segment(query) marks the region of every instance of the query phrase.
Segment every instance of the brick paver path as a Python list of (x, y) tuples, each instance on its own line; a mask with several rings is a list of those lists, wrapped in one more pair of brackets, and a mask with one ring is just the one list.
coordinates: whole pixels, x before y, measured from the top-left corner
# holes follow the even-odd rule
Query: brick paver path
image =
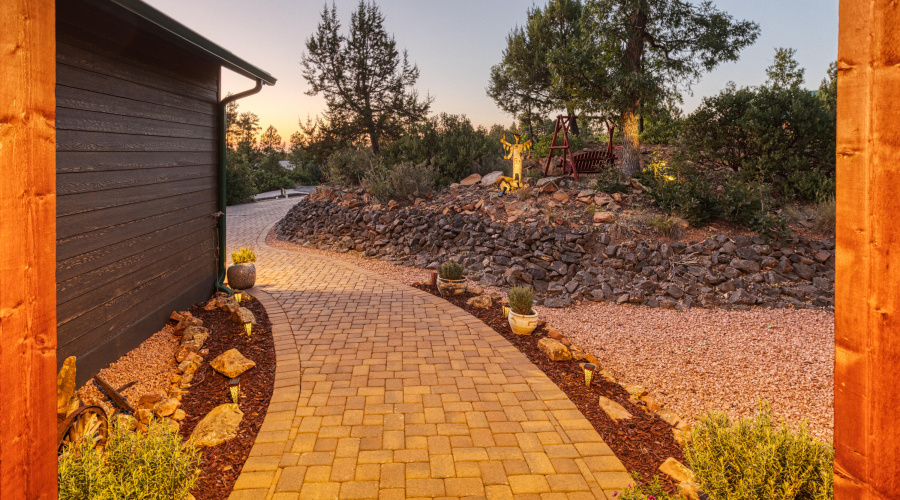
[(267, 247), (264, 235), (297, 200), (287, 200), (229, 208), (229, 251), (239, 246), (253, 246), (257, 254), (257, 287), (250, 292), (264, 303), (273, 322), (277, 354), (276, 388), (263, 426), (230, 498), (237, 499), (377, 499), (432, 498), (543, 499), (611, 499), (614, 492), (632, 481), (619, 460), (564, 393), (512, 345), (473, 316), (423, 291), (335, 259)]

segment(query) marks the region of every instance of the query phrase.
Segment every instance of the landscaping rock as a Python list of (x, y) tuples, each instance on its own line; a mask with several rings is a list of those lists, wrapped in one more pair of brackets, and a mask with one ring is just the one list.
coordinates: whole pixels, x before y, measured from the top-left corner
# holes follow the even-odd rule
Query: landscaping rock
[(503, 171), (494, 171), (482, 177), (480, 181), (482, 185), (490, 186), (496, 183), (503, 175)]
[(482, 295), (468, 299), (466, 303), (471, 306), (482, 309), (487, 309), (491, 308), (493, 304), (493, 298), (489, 295)]
[(695, 477), (693, 472), (674, 458), (669, 457), (660, 465), (659, 470), (673, 479), (676, 483), (685, 482), (695, 482)]
[(230, 349), (220, 355), (210, 362), (210, 366), (217, 371), (229, 378), (234, 378), (239, 376), (248, 370), (256, 366), (256, 363), (246, 358), (236, 349)]
[(196, 446), (201, 447), (211, 447), (222, 443), (235, 437), (243, 417), (243, 413), (239, 408), (237, 404), (224, 404), (215, 408), (200, 421), (196, 426), (191, 436)]
[(568, 348), (559, 341), (554, 339), (545, 337), (540, 339), (537, 344), (538, 348), (553, 361), (563, 361), (572, 359), (572, 356)]
[(158, 394), (147, 394), (140, 397), (136, 406), (136, 408), (141, 409), (153, 409), (163, 398)]
[(242, 324), (249, 320), (255, 327), (256, 323), (256, 319), (252, 312), (248, 308), (240, 307), (231, 317), (232, 321)]
[(161, 401), (155, 405), (154, 410), (155, 414), (161, 417), (167, 417), (175, 413), (175, 412), (179, 407), (181, 403), (176, 399), (170, 398)]
[(616, 221), (617, 217), (615, 213), (608, 211), (601, 211), (593, 213), (593, 222), (598, 224), (603, 223), (610, 223)]
[(465, 187), (472, 186), (478, 183), (482, 180), (482, 176), (476, 173), (474, 173), (459, 182), (460, 185)]
[(632, 415), (622, 406), (614, 401), (600, 395), (599, 400), (599, 406), (611, 419), (617, 422), (624, 419), (631, 419)]
[(554, 200), (563, 203), (569, 201), (569, 196), (563, 191), (557, 191), (553, 193), (552, 198)]

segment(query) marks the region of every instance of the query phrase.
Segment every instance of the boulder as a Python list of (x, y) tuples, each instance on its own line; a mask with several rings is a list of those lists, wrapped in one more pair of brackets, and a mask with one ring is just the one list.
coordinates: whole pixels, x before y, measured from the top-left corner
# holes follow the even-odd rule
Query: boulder
[(472, 186), (478, 183), (482, 180), (482, 176), (476, 173), (474, 173), (462, 180), (458, 183), (462, 186)]
[(497, 183), (499, 179), (503, 176), (503, 171), (495, 171), (485, 175), (481, 178), (480, 183), (483, 185), (489, 186)]
[(552, 194), (552, 199), (559, 202), (568, 202), (569, 200), (569, 196), (563, 191), (557, 191)]
[(493, 304), (493, 298), (489, 295), (482, 295), (468, 299), (466, 303), (471, 306), (482, 309), (489, 309)]
[(157, 403), (154, 407), (154, 413), (161, 417), (167, 417), (173, 415), (179, 407), (181, 403), (176, 399), (172, 398), (168, 398)]
[(68, 415), (70, 404), (75, 394), (76, 378), (76, 357), (72, 356), (66, 358), (57, 376), (57, 414)]
[(233, 322), (234, 321), (240, 324), (242, 324), (247, 321), (250, 321), (253, 325), (257, 325), (256, 319), (253, 313), (248, 308), (241, 307), (236, 311), (234, 312), (231, 318)]
[(631, 419), (632, 415), (622, 406), (614, 401), (600, 395), (599, 400), (599, 406), (612, 420), (617, 422), (624, 419)]
[(540, 339), (537, 344), (539, 349), (553, 361), (563, 361), (572, 359), (572, 356), (568, 348), (559, 341), (554, 339), (545, 337)]
[(660, 465), (659, 470), (673, 479), (677, 482), (695, 482), (695, 477), (693, 472), (674, 458), (669, 457)]
[(608, 211), (601, 211), (593, 213), (593, 223), (610, 223), (616, 221), (617, 217), (615, 213)]
[(210, 366), (217, 371), (229, 378), (234, 378), (239, 376), (248, 370), (256, 366), (255, 362), (246, 358), (236, 349), (230, 349), (220, 355), (210, 362)]
[(199, 447), (212, 447), (235, 437), (243, 417), (243, 413), (239, 408), (237, 404), (224, 404), (215, 408), (200, 421), (195, 428), (191, 436), (195, 445)]

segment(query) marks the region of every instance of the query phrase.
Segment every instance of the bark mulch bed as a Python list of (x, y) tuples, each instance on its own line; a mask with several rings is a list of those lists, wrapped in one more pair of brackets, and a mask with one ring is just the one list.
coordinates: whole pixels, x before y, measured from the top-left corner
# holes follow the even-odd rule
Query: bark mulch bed
[(202, 450), (201, 476), (192, 493), (199, 500), (225, 499), (229, 496), (247, 458), (262, 424), (273, 392), (275, 369), (275, 353), (270, 320), (262, 304), (245, 293), (241, 305), (254, 313), (257, 323), (252, 330), (252, 339), (248, 339), (243, 326), (231, 320), (229, 312), (219, 309), (208, 311), (203, 309), (203, 303), (194, 306), (190, 311), (194, 316), (203, 320), (203, 326), (210, 329), (212, 333), (203, 346), (209, 350), (193, 379), (193, 384), (183, 398), (181, 407), (188, 415), (181, 425), (181, 434), (186, 438), (190, 436), (198, 422), (214, 408), (231, 402), (227, 384), (228, 379), (211, 368), (209, 362), (225, 351), (234, 348), (256, 363), (255, 367), (244, 373), (240, 378), (241, 392), (239, 406), (244, 415), (236, 437), (219, 445)]
[[(476, 317), (505, 338), (522, 352), (560, 388), (578, 408), (629, 471), (639, 472), (642, 483), (658, 475), (668, 491), (675, 493), (677, 489), (675, 482), (657, 469), (667, 458), (672, 457), (685, 464), (682, 447), (674, 439), (671, 426), (653, 413), (631, 402), (627, 391), (619, 385), (596, 375), (590, 388), (585, 386), (583, 372), (578, 360), (552, 362), (537, 346), (537, 341), (548, 333), (543, 325), (531, 335), (519, 336), (511, 332), (507, 319), (503, 317), (501, 305), (496, 302), (490, 309), (481, 309), (465, 304), (468, 299), (478, 295), (468, 292), (455, 296), (441, 296), (437, 289), (429, 284), (413, 285), (446, 300)], [(618, 403), (632, 414), (632, 419), (615, 422), (598, 406), (598, 398), (602, 395)]]

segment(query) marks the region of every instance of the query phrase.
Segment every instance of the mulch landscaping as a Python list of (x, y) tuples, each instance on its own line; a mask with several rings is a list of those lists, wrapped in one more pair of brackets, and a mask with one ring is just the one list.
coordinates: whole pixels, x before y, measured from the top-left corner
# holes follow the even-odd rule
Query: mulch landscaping
[[(444, 299), (476, 317), (505, 338), (522, 352), (560, 388), (578, 408), (629, 471), (640, 473), (641, 482), (649, 482), (656, 475), (671, 493), (677, 492), (676, 483), (657, 469), (669, 456), (685, 464), (682, 447), (675, 441), (672, 431), (672, 426), (644, 408), (633, 403), (627, 391), (618, 384), (603, 379), (599, 374), (595, 376), (590, 387), (585, 386), (583, 371), (578, 361), (552, 361), (538, 348), (537, 342), (548, 333), (544, 326), (539, 327), (532, 335), (516, 335), (511, 332), (507, 319), (503, 317), (501, 305), (496, 300), (490, 309), (477, 308), (466, 304), (467, 299), (478, 295), (468, 292), (454, 296), (442, 296), (438, 290), (429, 284), (413, 285)], [(614, 422), (598, 405), (599, 396), (603, 396), (620, 404), (632, 415), (631, 419)]]
[(181, 433), (186, 439), (190, 436), (198, 422), (215, 407), (232, 402), (227, 385), (228, 379), (211, 368), (209, 362), (227, 350), (234, 348), (247, 358), (255, 362), (256, 366), (241, 375), (239, 408), (245, 414), (236, 437), (219, 445), (202, 450), (201, 476), (192, 493), (199, 500), (225, 499), (229, 496), (248, 456), (265, 417), (273, 391), (275, 372), (275, 352), (270, 321), (262, 304), (245, 293), (240, 305), (252, 311), (258, 323), (252, 327), (252, 338), (248, 339), (243, 326), (231, 320), (229, 311), (218, 309), (208, 311), (203, 309), (203, 303), (194, 306), (190, 311), (194, 316), (203, 320), (203, 325), (213, 332), (204, 345), (209, 351), (193, 379), (193, 384), (183, 398), (181, 407), (188, 415), (181, 425)]

